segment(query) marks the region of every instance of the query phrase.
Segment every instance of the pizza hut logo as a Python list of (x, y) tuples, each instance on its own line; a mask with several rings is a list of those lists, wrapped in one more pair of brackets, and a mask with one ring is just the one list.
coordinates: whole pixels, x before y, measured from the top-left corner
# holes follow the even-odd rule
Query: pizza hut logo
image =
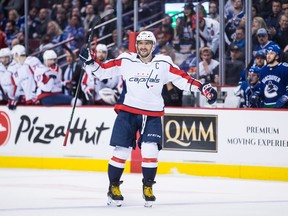
[(0, 112), (0, 146), (2, 146), (6, 144), (9, 139), (11, 131), (11, 125), (9, 117), (5, 112), (1, 111)]

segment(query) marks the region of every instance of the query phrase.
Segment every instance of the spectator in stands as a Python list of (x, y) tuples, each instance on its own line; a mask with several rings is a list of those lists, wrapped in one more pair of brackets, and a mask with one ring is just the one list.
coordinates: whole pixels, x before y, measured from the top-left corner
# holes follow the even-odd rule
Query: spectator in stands
[(0, 8), (3, 8), (4, 11), (6, 15), (7, 15), (10, 10), (13, 9), (17, 11), (21, 14), (24, 12), (24, 0), (1, 0), (0, 3)]
[(179, 41), (179, 45), (176, 45), (175, 48), (182, 54), (191, 54), (191, 50), (195, 50), (196, 46), (196, 42), (194, 36), (195, 36), (196, 22), (196, 15), (194, 9), (194, 5), (191, 3), (186, 3), (184, 6), (184, 16), (181, 20), (176, 31), (177, 31), (176, 36)]
[[(95, 0), (91, 0), (91, 3), (93, 6), (95, 14), (96, 14), (98, 15), (102, 13), (104, 9), (104, 5), (105, 6), (103, 1)], [(117, 7), (112, 7), (115, 8)]]
[(81, 21), (81, 25), (84, 27), (83, 23), (84, 19), (84, 16), (83, 18), (79, 8), (74, 6), (73, 7), (71, 12), (71, 16), (74, 16), (75, 15), (80, 17)]
[(288, 0), (283, 0), (282, 3), (282, 8), (281, 9), (282, 13), (284, 13), (288, 18)]
[(91, 27), (92, 22), (95, 17), (93, 5), (91, 4), (87, 4), (85, 8), (85, 14), (86, 14), (84, 19), (83, 21), (83, 25), (85, 32), (89, 32), (88, 31), (92, 26)]
[(230, 49), (230, 57), (229, 59), (225, 61), (225, 83), (226, 85), (237, 86), (239, 82), (239, 78), (245, 66), (243, 61), (241, 58), (241, 51), (239, 47), (237, 45), (231, 44)]
[(261, 0), (261, 3), (260, 0), (258, 4), (259, 6), (259, 15), (265, 20), (272, 12), (272, 0)]
[[(64, 67), (64, 72), (62, 75), (62, 80), (68, 84), (66, 85), (64, 87), (64, 94), (74, 96), (75, 94), (76, 88), (78, 84), (80, 78), (81, 70), (81, 65), (75, 60), (76, 58), (76, 54), (66, 51), (66, 61), (67, 65), (68, 66)], [(85, 105), (84, 98), (85, 98), (84, 94), (80, 88), (80, 91), (78, 96)], [(72, 84), (69, 85), (69, 82), (70, 83)]]
[(270, 40), (269, 39), (268, 33), (266, 29), (262, 28), (261, 28), (259, 29), (258, 29), (257, 33), (257, 37), (259, 45), (254, 47), (253, 51), (253, 55), (255, 58), (255, 53), (260, 50), (266, 50), (267, 47), (273, 44), (274, 44), (276, 43)]
[[(38, 52), (37, 56), (36, 56), (42, 63), (43, 61), (42, 53), (39, 53), (39, 52), (49, 49), (50, 49), (55, 45), (52, 43), (52, 39), (50, 35), (48, 34), (44, 34), (46, 35), (43, 35), (40, 41), (39, 47), (34, 50), (37, 54)], [(57, 48), (59, 47), (55, 48), (55, 51)]]
[(56, 16), (55, 20), (58, 24), (60, 26), (61, 30), (64, 30), (65, 28), (68, 24), (68, 20), (67, 18), (65, 9), (60, 7), (60, 8), (58, 7), (56, 11), (58, 12), (56, 12)]
[(234, 34), (236, 29), (239, 25), (240, 21), (245, 14), (245, 13), (243, 10), (243, 4), (242, 0), (234, 0), (233, 3), (233, 7), (234, 9), (232, 14), (231, 12), (225, 15), (225, 34), (226, 34), (229, 41), (232, 42), (234, 38)]
[(37, 29), (37, 33), (39, 38), (41, 38), (45, 33), (46, 35), (47, 29), (47, 27), (50, 20), (50, 15), (48, 9), (44, 8), (41, 8), (39, 12), (38, 19), (37, 19), (40, 23)]
[(13, 21), (16, 23), (18, 30), (19, 28), (18, 22), (20, 17), (18, 12), (14, 9), (12, 9), (8, 11), (8, 20)]
[(47, 26), (47, 34), (50, 35), (52, 42), (52, 43), (56, 44), (62, 41), (63, 41), (63, 32), (61, 28), (57, 22), (55, 21), (49, 21), (48, 25)]
[[(150, 0), (140, 0), (139, 3), (139, 15), (138, 13), (139, 20), (143, 20), (148, 18), (152, 16), (153, 14), (154, 16), (152, 8), (150, 8), (149, 3), (148, 5), (149, 1)], [(142, 22), (141, 25), (142, 27), (151, 24), (151, 19), (150, 21)]]
[(269, 34), (271, 35), (271, 40), (272, 40), (279, 45), (282, 50), (284, 50), (284, 49), (288, 43), (288, 18), (285, 14), (281, 14), (279, 17), (279, 26), (276, 28), (274, 28), (269, 30)]
[(199, 16), (205, 18), (203, 17), (207, 17), (207, 13), (203, 5), (201, 4), (199, 4), (197, 5), (198, 9)]
[(77, 16), (73, 15), (69, 20), (69, 24), (66, 27), (63, 34), (63, 40), (66, 40), (72, 38), (74, 39), (68, 43), (69, 46), (71, 50), (78, 49), (82, 46), (85, 38), (85, 33), (84, 29), (81, 25), (81, 20), (79, 16)]
[(279, 26), (279, 16), (281, 12), (281, 0), (272, 0), (272, 13), (268, 15), (268, 16), (265, 20), (266, 23), (268, 28), (268, 33), (271, 34), (270, 30), (272, 30), (272, 31), (278, 28)]
[(72, 15), (72, 4), (71, 0), (62, 0), (62, 4), (61, 5), (62, 7), (65, 11), (65, 13), (67, 17), (71, 17)]
[(245, 55), (244, 56), (245, 52), (245, 47), (246, 39), (245, 28), (241, 26), (242, 27), (237, 27), (236, 31), (235, 32), (235, 38), (233, 42), (233, 44), (237, 45), (240, 49), (243, 54), (244, 57)]
[(11, 43), (13, 39), (17, 38), (17, 36), (18, 32), (19, 32), (17, 27), (15, 21), (11, 20), (12, 21), (8, 20), (6, 24), (5, 32), (6, 36), (7, 44), (10, 48), (11, 47)]
[(288, 96), (288, 92), (287, 88), (288, 84), (288, 75), (287, 77), (288, 68), (287, 64), (279, 64), (281, 61), (281, 48), (276, 44), (266, 47), (267, 54), (266, 55), (267, 64), (261, 69), (260, 78), (260, 92), (255, 92), (250, 99), (250, 104), (255, 104), (259, 102), (259, 100), (263, 102), (263, 108), (287, 108)]
[(7, 15), (6, 17), (3, 10), (0, 6), (0, 30), (4, 30), (6, 25), (7, 19)]
[[(32, 6), (29, 11), (28, 21), (29, 33), (29, 38), (38, 38), (38, 33), (37, 35), (38, 28), (40, 24), (40, 22), (37, 18), (38, 12), (38, 8), (34, 6)], [(20, 31), (25, 33), (25, 15), (24, 15), (19, 18), (18, 25)]]
[(258, 4), (253, 4), (252, 7), (251, 11), (251, 15), (252, 19), (257, 16), (259, 16), (259, 11)]
[(207, 16), (208, 17), (219, 22), (220, 17), (219, 16), (219, 10), (217, 2), (212, 0), (213, 1), (209, 1), (209, 12)]
[(211, 49), (208, 47), (204, 47), (200, 49), (200, 56), (201, 60), (199, 63), (199, 76), (202, 82), (208, 82), (214, 84), (219, 85), (219, 73), (215, 73), (217, 72), (215, 69), (219, 64), (218, 60), (212, 59), (213, 54)]
[[(107, 35), (112, 33), (116, 28), (116, 21), (112, 21), (114, 22), (107, 23), (107, 24), (102, 26), (97, 29), (96, 28), (97, 37), (100, 38), (101, 38)], [(108, 37), (102, 40), (101, 39), (101, 43), (109, 45), (109, 44), (113, 43), (113, 39), (112, 37)], [(115, 16), (114, 14), (110, 14), (110, 15), (104, 17), (103, 20), (105, 22), (114, 18)], [(104, 9), (104, 11), (112, 9), (112, 5), (108, 4), (107, 4)]]
[(165, 36), (164, 32), (158, 32), (156, 36), (156, 46), (154, 52), (153, 50), (153, 54), (159, 54), (161, 52), (161, 48), (165, 46), (169, 46), (172, 47), (172, 45), (168, 40), (167, 42), (167, 38)]
[(219, 43), (219, 35), (220, 25), (219, 27), (220, 23), (210, 18), (205, 18), (199, 17), (199, 26), (200, 32), (199, 30), (200, 47), (208, 47), (211, 49), (214, 58), (216, 57), (218, 53)]
[(163, 32), (165, 35), (167, 42), (168, 40), (171, 44), (174, 39), (174, 29), (172, 27), (172, 19), (168, 14), (164, 14), (164, 16), (161, 24), (159, 28), (158, 28), (153, 32), (156, 37), (158, 33), (159, 32)]
[(267, 27), (266, 23), (262, 17), (254, 17), (252, 21), (252, 49), (255, 49), (256, 46), (259, 45), (257, 34), (258, 29), (262, 28), (267, 29)]
[[(121, 0), (122, 2), (122, 13), (125, 14), (125, 13), (133, 11), (133, 0)], [(129, 15), (122, 16), (122, 23), (123, 27), (127, 27), (129, 26), (131, 27), (129, 29), (133, 30), (133, 12), (131, 16), (131, 14)]]

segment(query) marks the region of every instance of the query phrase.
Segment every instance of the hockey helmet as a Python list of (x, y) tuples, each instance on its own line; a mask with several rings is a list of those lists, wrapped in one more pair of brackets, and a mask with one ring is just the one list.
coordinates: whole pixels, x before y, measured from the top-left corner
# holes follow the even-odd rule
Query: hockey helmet
[(11, 57), (12, 55), (12, 53), (10, 49), (8, 48), (4, 48), (0, 49), (0, 57)]
[(20, 56), (26, 56), (26, 50), (24, 46), (19, 44), (15, 45), (12, 49), (12, 52), (11, 50), (13, 57), (16, 53), (17, 54)]
[(104, 44), (98, 44), (96, 47), (96, 51), (100, 51), (101, 50), (105, 52), (109, 51), (108, 50), (106, 45)]
[(43, 54), (43, 60), (56, 59), (57, 59), (57, 55), (55, 51), (53, 50), (46, 50)]
[(136, 42), (143, 40), (152, 41), (153, 45), (157, 44), (156, 43), (156, 39), (153, 33), (154, 32), (148, 31), (143, 31), (141, 32), (140, 32), (136, 38)]
[(255, 55), (255, 57), (261, 57), (265, 59), (266, 58), (266, 54), (264, 50), (258, 50)]
[(268, 46), (266, 50), (266, 52), (271, 51), (275, 52), (278, 56), (279, 55), (281, 54), (281, 49), (277, 44), (273, 44), (273, 45)]
[(248, 73), (253, 73), (259, 75), (261, 69), (257, 66), (255, 65), (254, 65), (250, 67), (248, 71), (250, 72)]

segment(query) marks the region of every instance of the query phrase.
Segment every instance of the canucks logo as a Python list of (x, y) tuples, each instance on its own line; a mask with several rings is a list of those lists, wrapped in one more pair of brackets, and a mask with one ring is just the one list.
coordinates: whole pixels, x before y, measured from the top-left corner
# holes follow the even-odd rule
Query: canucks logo
[(272, 81), (269, 81), (267, 85), (265, 87), (264, 91), (265, 97), (269, 98), (273, 98), (277, 96), (278, 87), (274, 84), (273, 83)]

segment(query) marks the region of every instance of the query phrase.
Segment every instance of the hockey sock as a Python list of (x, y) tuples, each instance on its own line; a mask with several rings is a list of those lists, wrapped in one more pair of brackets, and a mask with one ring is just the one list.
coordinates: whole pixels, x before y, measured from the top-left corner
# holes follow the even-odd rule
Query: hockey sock
[(124, 170), (124, 168), (118, 168), (109, 164), (108, 169), (108, 175), (110, 183), (114, 182), (116, 182), (114, 181), (119, 182)]
[(157, 170), (157, 166), (156, 168), (150, 168), (142, 167), (142, 170), (144, 181), (145, 184), (148, 179), (154, 181), (156, 174)]

